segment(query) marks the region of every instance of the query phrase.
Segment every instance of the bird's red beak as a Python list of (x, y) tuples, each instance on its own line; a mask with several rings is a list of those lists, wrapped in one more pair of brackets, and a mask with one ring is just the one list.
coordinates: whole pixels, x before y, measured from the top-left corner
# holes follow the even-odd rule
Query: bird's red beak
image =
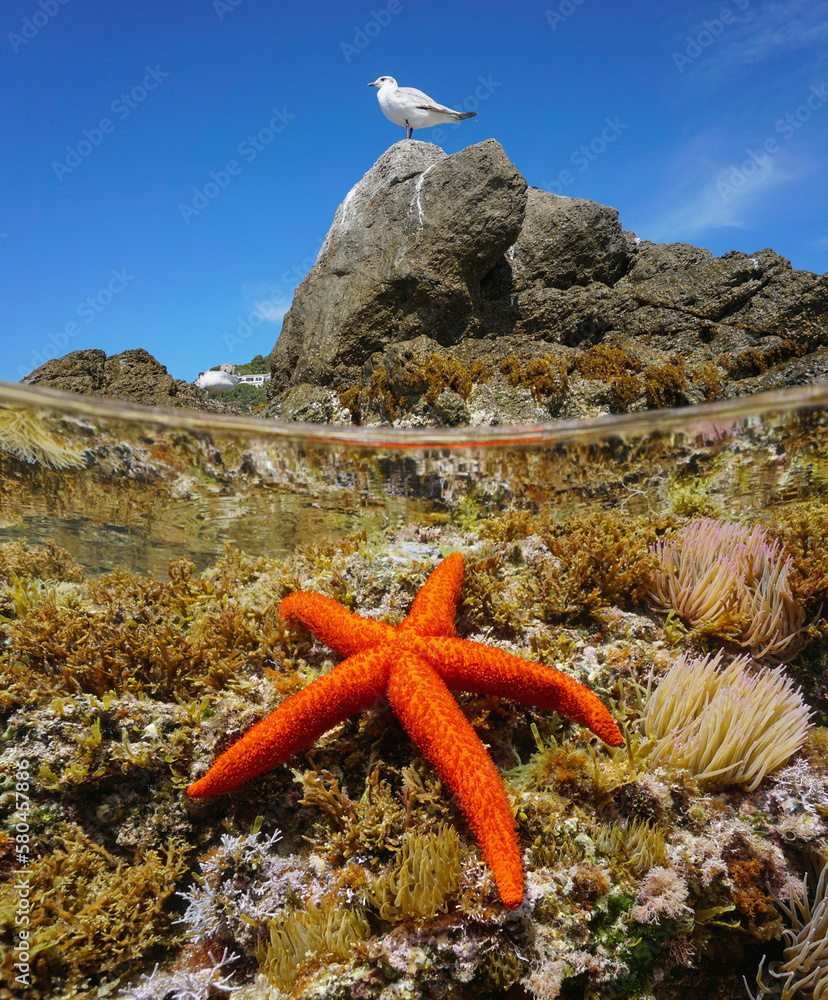
[(378, 82), (371, 82), (367, 84), (370, 87), (374, 87), (379, 86)]

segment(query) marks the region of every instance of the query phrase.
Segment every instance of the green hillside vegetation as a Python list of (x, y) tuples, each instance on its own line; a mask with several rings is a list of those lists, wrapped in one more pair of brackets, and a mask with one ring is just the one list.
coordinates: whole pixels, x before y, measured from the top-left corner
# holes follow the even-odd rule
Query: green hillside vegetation
[(266, 388), (262, 386), (256, 386), (246, 383), (240, 383), (231, 390), (221, 395), (221, 400), (239, 405), (246, 413), (266, 403), (267, 399)]
[[(228, 392), (221, 395), (221, 400), (233, 403), (240, 406), (245, 413), (265, 404), (267, 400), (265, 385), (255, 386), (251, 384), (241, 383)], [(259, 354), (246, 363), (236, 366), (236, 374), (242, 375), (257, 374), (269, 374), (270, 368), (268, 359)], [(221, 365), (215, 365), (210, 370), (215, 371), (220, 370)]]
[(268, 374), (270, 371), (270, 364), (268, 359), (259, 354), (246, 364), (237, 366), (236, 370), (237, 374)]

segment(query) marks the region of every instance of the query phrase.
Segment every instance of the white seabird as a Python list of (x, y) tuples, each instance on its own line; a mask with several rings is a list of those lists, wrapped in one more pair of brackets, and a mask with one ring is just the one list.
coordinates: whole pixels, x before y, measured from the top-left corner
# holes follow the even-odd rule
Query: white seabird
[(398, 87), (396, 79), (389, 76), (383, 76), (367, 85), (378, 88), (377, 96), (380, 107), (385, 116), (395, 124), (405, 127), (407, 132), (406, 138), (411, 138), (414, 129), (435, 126), (439, 124), (453, 124), (465, 119), (476, 116), (477, 112), (459, 112), (439, 104), (418, 89), (406, 87)]
[(195, 384), (201, 388), (207, 390), (213, 395), (222, 394), (227, 392), (234, 388), (237, 383), (241, 381), (241, 377), (224, 371), (209, 371), (199, 375)]

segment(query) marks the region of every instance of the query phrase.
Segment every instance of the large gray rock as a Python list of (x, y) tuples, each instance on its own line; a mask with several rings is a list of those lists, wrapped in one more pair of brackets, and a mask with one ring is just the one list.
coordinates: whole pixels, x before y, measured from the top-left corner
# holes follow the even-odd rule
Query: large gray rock
[[(491, 139), (448, 156), (435, 145), (405, 139), (388, 150), (344, 199), (315, 264), (299, 288), (271, 356), (270, 401), (261, 416), (284, 421), (328, 423), (392, 423), (399, 426), (528, 423), (694, 403), (828, 380), (828, 276), (793, 270), (788, 260), (768, 249), (748, 255), (734, 250), (717, 259), (707, 250), (682, 243), (656, 245), (622, 231), (615, 208), (528, 188), (497, 142)], [(112, 398), (227, 412), (228, 405), (204, 398), (195, 387), (174, 379), (144, 350), (115, 355), (79, 350), (41, 367), (26, 381)]]
[(341, 204), (315, 266), (299, 288), (271, 357), (271, 400), (263, 415), (277, 419), (422, 425), (491, 424), (593, 416), (607, 412), (686, 404), (823, 379), (828, 367), (828, 278), (792, 270), (789, 262), (769, 249), (750, 255), (733, 251), (717, 259), (707, 250), (684, 244), (655, 245), (622, 230), (615, 208), (528, 188), (496, 142), (489, 140), (450, 156), (430, 144), (403, 140), (384, 154)]
[(344, 388), (358, 379), (365, 360), (388, 344), (426, 335), (445, 346), (480, 335), (481, 281), (515, 241), (522, 227), (526, 201), (526, 182), (505, 155), (499, 143), (490, 139), (449, 156), (433, 145), (404, 139), (391, 147), (349, 193), (337, 212), (315, 265), (298, 289), (271, 357), (271, 391), (303, 383)]
[(633, 255), (620, 225), (617, 210), (585, 199), (565, 197), (530, 187), (524, 222), (519, 236), (510, 255), (516, 290), (528, 289), (535, 285), (565, 289), (575, 285), (584, 286), (596, 281), (611, 286), (628, 271)]

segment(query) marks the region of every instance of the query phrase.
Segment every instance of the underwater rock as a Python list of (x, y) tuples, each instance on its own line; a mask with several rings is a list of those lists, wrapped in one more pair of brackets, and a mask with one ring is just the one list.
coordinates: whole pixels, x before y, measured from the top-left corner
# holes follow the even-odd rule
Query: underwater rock
[[(646, 736), (650, 681), (658, 695), (695, 655), (687, 636), (660, 622), (645, 600), (654, 566), (652, 538), (680, 532), (683, 516), (610, 512), (563, 516), (549, 504), (539, 512), (481, 509), (472, 516), (464, 493), (449, 524), (420, 521), (306, 546), (274, 559), (229, 549), (200, 574), (188, 560), (174, 560), (161, 578), (120, 569), (90, 577), (58, 546), (0, 545), (0, 706), (4, 723), (0, 762), (4, 775), (0, 884), (6, 979), (16, 953), (12, 924), (25, 861), (32, 998), (53, 1000), (239, 996), (240, 1000), (387, 998), (461, 1000), (652, 997), (668, 1000), (744, 996), (741, 974), (765, 982), (769, 960), (791, 988), (815, 967), (823, 978), (827, 872), (803, 885), (803, 873), (823, 871), (828, 801), (828, 730), (816, 725), (788, 763), (777, 759), (755, 788), (732, 772), (710, 786), (690, 761), (660, 754)], [(457, 631), (517, 656), (523, 650), (600, 691), (627, 734), (627, 746), (612, 753), (589, 744), (563, 716), (492, 697), (463, 697), (463, 713), (497, 765), (514, 812), (528, 891), (519, 909), (504, 908), (472, 832), (458, 815), (450, 791), (385, 710), (332, 730), (312, 749), (198, 812), (186, 808), (182, 790), (221, 747), (312, 679), (331, 675), (330, 652), (301, 628), (282, 629), (276, 608), (287, 593), (317, 585), (382, 618), (410, 600), (443, 546), (469, 553)], [(827, 703), (814, 680), (824, 661), (824, 638), (798, 654), (820, 722)], [(828, 576), (797, 575), (797, 595), (811, 618), (826, 599)], [(824, 568), (828, 520), (822, 514), (808, 538)], [(799, 566), (797, 531), (778, 524)], [(736, 757), (750, 748), (752, 728), (746, 725)]]

